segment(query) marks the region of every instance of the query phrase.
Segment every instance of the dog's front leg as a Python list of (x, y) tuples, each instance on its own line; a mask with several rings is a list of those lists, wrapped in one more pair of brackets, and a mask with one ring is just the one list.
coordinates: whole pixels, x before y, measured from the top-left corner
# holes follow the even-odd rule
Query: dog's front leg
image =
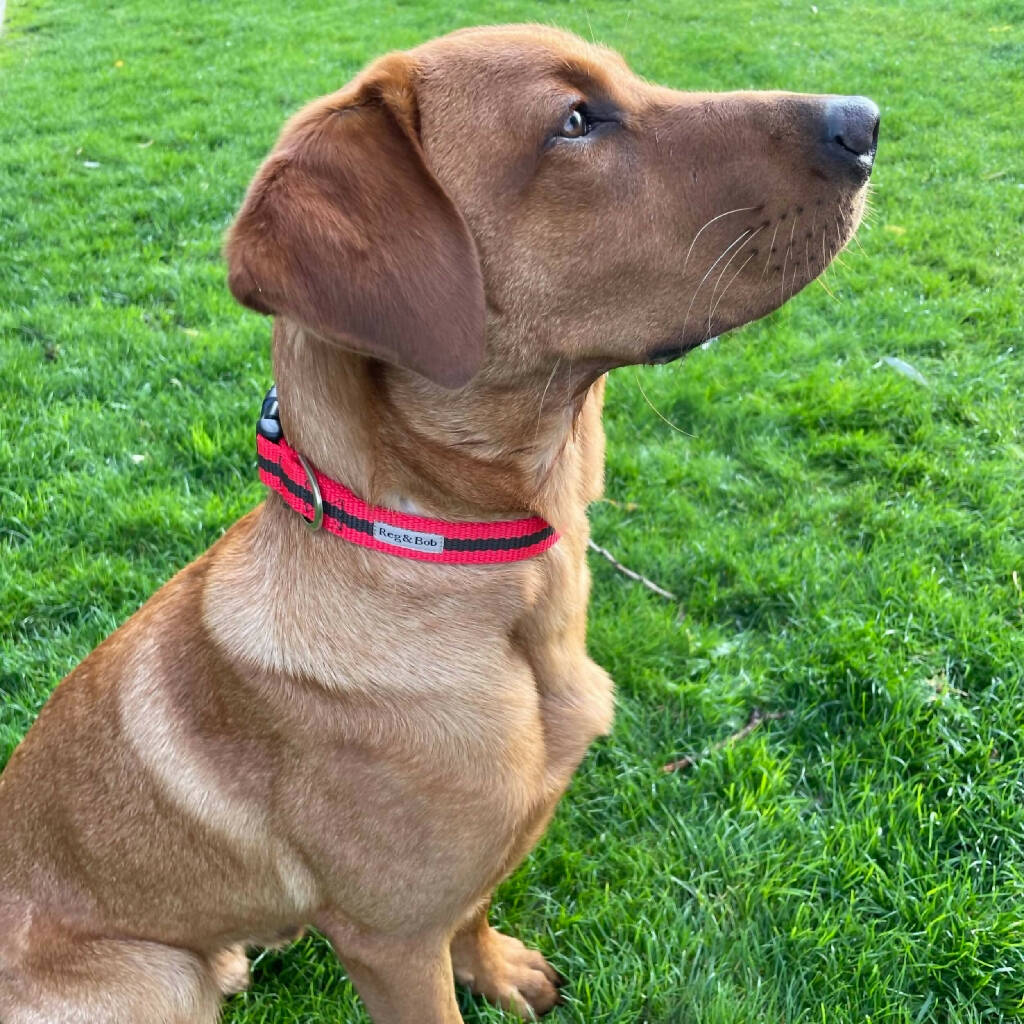
[(490, 926), (487, 919), (490, 900), (486, 900), (460, 928), (451, 942), (451, 959), (456, 980), (490, 1001), (528, 1020), (546, 1013), (560, 1001), (558, 989), (565, 981), (540, 953), (527, 947), (517, 939), (505, 935)]
[(367, 932), (339, 919), (326, 915), (316, 922), (329, 939), (375, 1024), (464, 1024), (455, 996), (454, 980), (449, 949), (450, 936), (444, 933), (413, 936), (392, 936)]

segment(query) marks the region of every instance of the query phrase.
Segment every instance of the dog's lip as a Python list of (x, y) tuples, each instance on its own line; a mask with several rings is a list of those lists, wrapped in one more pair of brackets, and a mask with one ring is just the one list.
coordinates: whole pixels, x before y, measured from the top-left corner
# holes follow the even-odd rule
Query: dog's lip
[(662, 346), (651, 351), (643, 361), (649, 365), (662, 365), (676, 361), (695, 349), (709, 345), (717, 339), (717, 335), (691, 340), (681, 344)]
[(648, 354), (645, 362), (650, 365), (663, 365), (674, 361), (680, 358), (688, 352), (692, 346), (684, 345), (682, 346), (669, 346), (656, 349)]

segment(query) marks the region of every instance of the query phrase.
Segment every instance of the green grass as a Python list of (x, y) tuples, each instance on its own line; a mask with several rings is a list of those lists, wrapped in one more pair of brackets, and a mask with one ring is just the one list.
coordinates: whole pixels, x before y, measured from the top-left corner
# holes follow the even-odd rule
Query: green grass
[[(223, 231), (283, 119), (307, 99), (340, 86), (370, 57), (468, 23), (536, 18), (617, 46), (644, 76), (683, 88), (765, 88), (868, 93), (884, 108), (873, 217), (825, 290), (813, 286), (780, 312), (671, 367), (617, 372), (609, 385), (609, 500), (593, 507), (594, 538), (680, 596), (672, 606), (596, 561), (590, 648), (619, 682), (620, 710), (614, 735), (594, 746), (542, 844), (497, 895), (496, 921), (547, 952), (572, 982), (557, 1021), (669, 1024), (990, 1022), (1024, 1017), (1024, 439), (1022, 435), (1024, 247), (1024, 2), (1003, 0), (846, 4), (628, 1), (291, 4), (14, 1), (0, 48), (0, 763), (4, 762), (57, 680), (176, 570), (262, 497), (253, 468), (253, 412), (269, 380), (268, 323), (232, 303), (218, 252)], [(365, 1020), (327, 945), (318, 936), (258, 960), (253, 990), (229, 1002), (231, 1024)], [(755, 706), (786, 714), (681, 774), (662, 774), (664, 761), (713, 747), (741, 727)], [(497, 1021), (501, 1013), (465, 997), (467, 1021)], [(672, 431), (644, 404), (637, 378), (657, 410), (694, 436)], [(927, 383), (900, 374), (884, 357), (911, 363)]]

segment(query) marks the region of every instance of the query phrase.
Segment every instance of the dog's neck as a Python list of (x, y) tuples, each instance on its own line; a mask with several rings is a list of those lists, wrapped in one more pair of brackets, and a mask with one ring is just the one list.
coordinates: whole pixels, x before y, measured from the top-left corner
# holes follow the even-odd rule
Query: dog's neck
[(273, 361), (284, 431), (291, 444), (324, 473), (344, 484), (369, 503), (439, 518), (492, 520), (538, 514), (557, 526), (578, 512), (589, 492), (599, 490), (603, 446), (596, 417), (588, 418), (589, 446), (600, 448), (597, 458), (580, 453), (577, 423), (588, 389), (572, 394), (554, 372), (517, 382), (515, 388), (483, 378), (456, 392), (447, 392), (415, 375), (345, 351), (278, 317), (274, 330)]

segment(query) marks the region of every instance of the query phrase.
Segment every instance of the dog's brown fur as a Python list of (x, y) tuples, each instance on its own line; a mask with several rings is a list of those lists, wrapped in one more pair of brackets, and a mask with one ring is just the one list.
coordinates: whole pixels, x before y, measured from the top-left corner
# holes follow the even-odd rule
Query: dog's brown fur
[[(541, 956), (487, 926), (488, 896), (538, 839), (587, 745), (612, 725), (612, 681), (585, 651), (587, 503), (602, 492), (602, 375), (613, 367), (647, 361), (769, 312), (820, 272), (858, 224), (865, 190), (821, 159), (816, 127), (824, 100), (787, 94), (682, 94), (641, 82), (615, 54), (549, 28), (514, 27), (463, 31), (377, 62), (342, 91), (311, 104), (290, 122), (250, 189), (227, 246), (231, 288), (243, 303), (275, 315), (273, 356), (285, 435), (309, 460), (371, 502), (450, 519), (544, 516), (563, 538), (539, 558), (506, 565), (446, 566), (390, 557), (309, 530), (275, 497), (260, 506), (161, 590), (61, 683), (0, 779), (0, 1020), (5, 1024), (211, 1024), (222, 995), (246, 985), (245, 944), (276, 944), (309, 923), (326, 932), (377, 1024), (457, 1024), (453, 978), (522, 1015), (551, 1008), (561, 979)], [(555, 136), (575, 102), (617, 119), (579, 140)]]

